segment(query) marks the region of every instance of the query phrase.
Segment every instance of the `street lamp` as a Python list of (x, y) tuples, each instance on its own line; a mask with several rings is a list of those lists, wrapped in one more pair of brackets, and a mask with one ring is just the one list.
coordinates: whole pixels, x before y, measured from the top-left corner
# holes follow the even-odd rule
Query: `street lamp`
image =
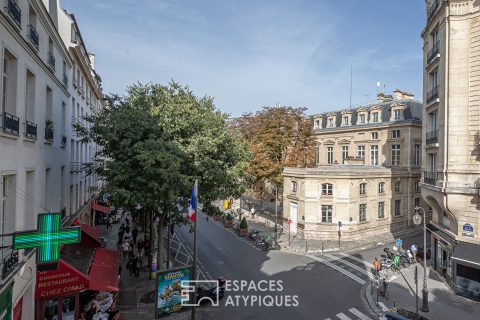
[(429, 312), (428, 303), (428, 297), (427, 280), (426, 251), (427, 253), (426, 242), (426, 215), (424, 209), (421, 207), (415, 207), (415, 213), (413, 217), (412, 218), (415, 225), (420, 225), (422, 218), (418, 213), (417, 211), (420, 210), (423, 212), (423, 221), (424, 229), (423, 227), (424, 235), (423, 262), (424, 272), (423, 291), (422, 289), (423, 299), (423, 304), (421, 310), (424, 312)]
[(275, 241), (277, 241), (278, 235), (277, 223), (278, 209), (277, 210), (278, 203), (277, 205), (278, 197), (278, 186), (279, 185), (275, 184), (275, 225), (274, 229), (275, 235)]

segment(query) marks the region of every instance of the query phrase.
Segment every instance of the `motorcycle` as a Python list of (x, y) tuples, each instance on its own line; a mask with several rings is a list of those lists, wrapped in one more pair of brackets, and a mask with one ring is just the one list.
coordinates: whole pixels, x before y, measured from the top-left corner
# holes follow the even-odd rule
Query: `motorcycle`
[(250, 240), (257, 240), (258, 236), (259, 238), (260, 232), (261, 231), (254, 229), (249, 232), (248, 236)]
[(220, 277), (216, 280), (218, 280), (218, 284), (210, 288), (204, 288), (201, 286), (197, 287), (196, 292), (196, 301), (201, 303), (202, 301), (206, 301), (210, 300), (213, 304), (218, 304), (219, 300), (223, 299), (225, 291), (225, 284), (226, 282), (225, 277)]
[(393, 261), (392, 259), (385, 258), (381, 258), (380, 262), (382, 269), (391, 270), (395, 269), (394, 268)]
[(407, 268), (412, 262), (413, 264), (413, 256), (410, 251), (411, 250), (408, 250), (400, 254), (400, 259), (399, 264), (403, 266), (401, 267)]

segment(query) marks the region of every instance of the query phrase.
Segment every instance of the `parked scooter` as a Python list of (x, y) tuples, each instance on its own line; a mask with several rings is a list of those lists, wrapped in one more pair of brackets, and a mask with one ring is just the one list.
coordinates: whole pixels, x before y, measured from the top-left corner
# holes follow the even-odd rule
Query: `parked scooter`
[(196, 292), (196, 301), (201, 303), (205, 301), (210, 301), (215, 304), (219, 302), (219, 300), (223, 299), (225, 291), (225, 284), (226, 282), (225, 277), (219, 277), (218, 280), (218, 285), (216, 285), (210, 288), (204, 288), (201, 286), (197, 287)]
[(250, 240), (255, 240), (259, 237), (260, 233), (260, 231), (255, 229), (253, 229), (249, 232), (248, 236)]

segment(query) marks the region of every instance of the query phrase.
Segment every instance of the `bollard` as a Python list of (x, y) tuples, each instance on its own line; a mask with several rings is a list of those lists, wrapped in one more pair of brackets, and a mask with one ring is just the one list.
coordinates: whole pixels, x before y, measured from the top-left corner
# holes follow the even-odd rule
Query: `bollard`
[(305, 251), (307, 254), (308, 250), (308, 245), (306, 240), (305, 245)]
[(396, 304), (395, 297), (393, 303), (394, 309), (396, 306)]
[(321, 246), (321, 251), (323, 255), (324, 249), (324, 244), (322, 239)]
[(370, 284), (371, 290), (370, 291), (370, 295), (373, 295), (373, 280), (371, 280), (371, 286)]

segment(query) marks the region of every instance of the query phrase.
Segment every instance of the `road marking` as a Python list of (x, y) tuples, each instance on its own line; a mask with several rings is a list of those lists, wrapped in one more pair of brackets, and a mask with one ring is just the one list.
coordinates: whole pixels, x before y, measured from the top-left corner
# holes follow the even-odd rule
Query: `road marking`
[(331, 318), (325, 318), (327, 319), (323, 319), (326, 320), (331, 320)]
[(338, 254), (356, 261), (361, 263), (367, 266), (368, 267), (370, 267), (374, 264), (369, 262), (368, 262), (352, 255), (344, 253), (338, 253)]
[(361, 312), (355, 308), (353, 308), (349, 309), (350, 312), (362, 320), (372, 320), (372, 319)]
[(340, 313), (335, 316), (342, 320), (352, 320), (351, 318), (347, 316), (343, 313)]
[(350, 278), (355, 281), (363, 285), (364, 283), (365, 285), (366, 281), (360, 278), (348, 271), (332, 263), (318, 257), (312, 255), (308, 255), (306, 256), (315, 261), (317, 261), (326, 265), (342, 273)]
[(366, 275), (371, 279), (373, 280), (375, 277), (368, 271), (352, 263), (342, 259), (343, 258), (336, 257), (332, 255), (328, 254), (325, 254), (323, 255), (329, 258), (333, 261), (338, 261)]

